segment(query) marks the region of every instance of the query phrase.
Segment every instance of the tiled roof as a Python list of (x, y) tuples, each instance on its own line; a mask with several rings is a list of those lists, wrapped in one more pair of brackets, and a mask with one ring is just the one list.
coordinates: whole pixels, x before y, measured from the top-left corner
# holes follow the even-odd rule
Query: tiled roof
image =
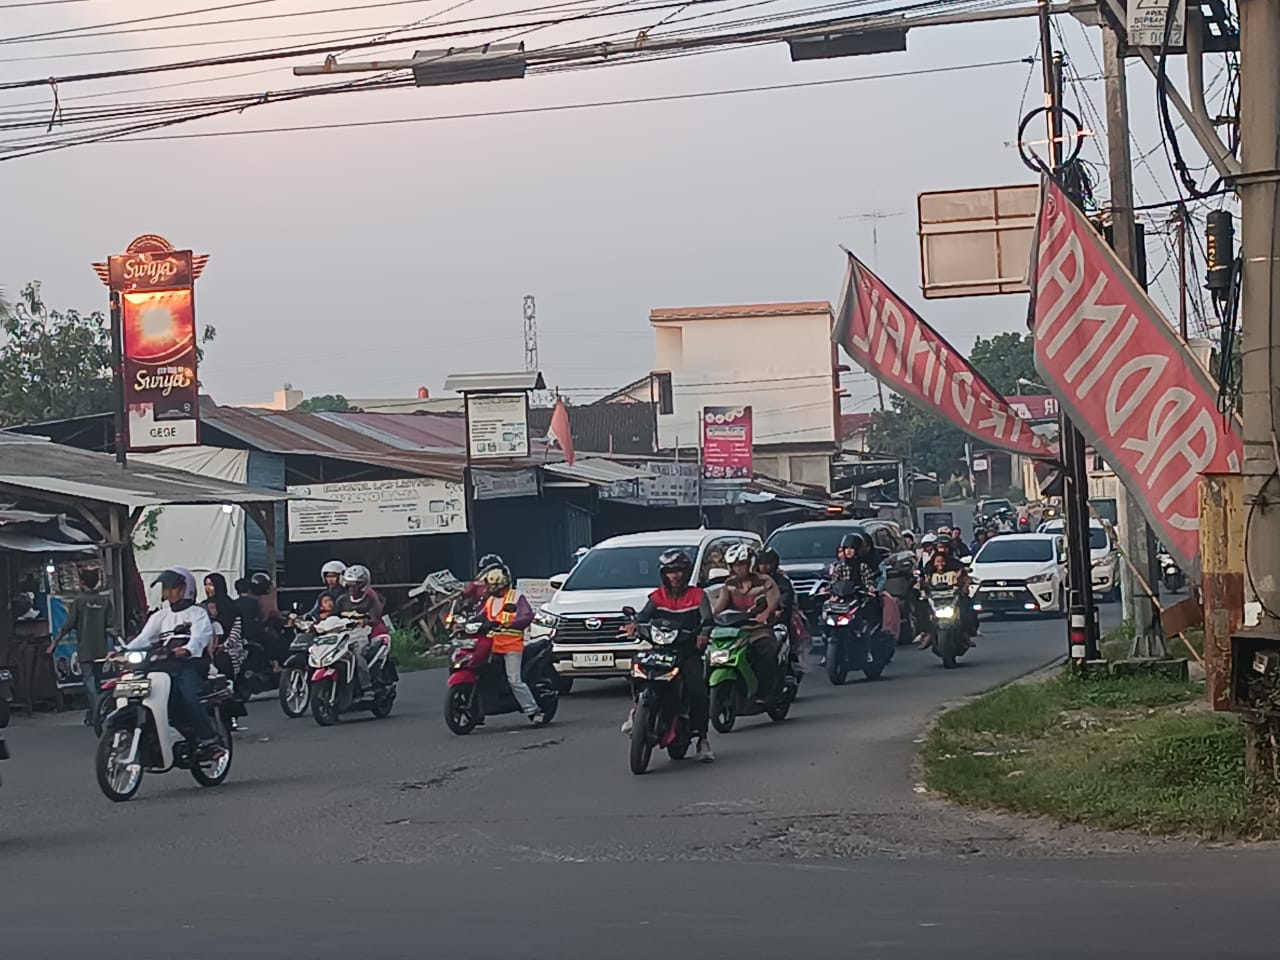
[(653, 309), (650, 314), (650, 323), (658, 323), (672, 321), (704, 319), (726, 319), (756, 317), (784, 317), (833, 313), (832, 306), (828, 300), (778, 303), (669, 308)]

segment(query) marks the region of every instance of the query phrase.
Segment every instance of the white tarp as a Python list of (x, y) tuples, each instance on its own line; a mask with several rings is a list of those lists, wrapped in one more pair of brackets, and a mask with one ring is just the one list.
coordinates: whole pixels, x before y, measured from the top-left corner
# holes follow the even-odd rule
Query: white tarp
[[(245, 524), (250, 521), (241, 508), (216, 505), (168, 505), (146, 511), (134, 534), (135, 556), (152, 604), (159, 604), (159, 590), (149, 586), (156, 575), (166, 567), (179, 566), (189, 568), (200, 582), (208, 572), (218, 572), (227, 578), (229, 586), (242, 576), (245, 553)], [(243, 484), (247, 482), (248, 451), (201, 446), (186, 448), (174, 448), (159, 452), (130, 454), (131, 461), (185, 470), (199, 475)]]

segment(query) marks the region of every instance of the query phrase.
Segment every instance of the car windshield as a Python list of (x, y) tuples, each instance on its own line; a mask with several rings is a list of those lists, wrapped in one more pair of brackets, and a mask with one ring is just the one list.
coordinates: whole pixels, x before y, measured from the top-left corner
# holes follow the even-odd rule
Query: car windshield
[(861, 527), (832, 524), (822, 524), (813, 526), (779, 529), (768, 539), (766, 547), (777, 551), (784, 566), (787, 562), (805, 561), (834, 561), (841, 538), (850, 533), (866, 533)]
[[(1105, 528), (1090, 526), (1090, 550), (1096, 550), (1105, 549), (1110, 546), (1109, 540)], [(1062, 535), (1064, 528), (1063, 524), (1055, 523), (1044, 528), (1044, 532)]]
[(574, 569), (562, 587), (563, 591), (588, 590), (609, 590), (655, 588), (659, 585), (658, 559), (667, 550), (682, 550), (694, 561), (699, 551), (697, 545), (677, 544), (673, 545), (597, 547), (584, 557)]
[(980, 513), (988, 515), (1003, 511), (1012, 511), (1012, 504), (1007, 500), (989, 500), (984, 503)]
[(975, 559), (975, 563), (998, 563), (1047, 562), (1053, 559), (1053, 540), (1046, 538), (1028, 538), (998, 537), (985, 544)]

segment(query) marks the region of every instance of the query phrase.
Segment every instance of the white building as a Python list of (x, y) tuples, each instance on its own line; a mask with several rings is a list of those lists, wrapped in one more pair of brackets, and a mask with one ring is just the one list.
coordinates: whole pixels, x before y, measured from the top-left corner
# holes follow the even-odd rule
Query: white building
[(754, 471), (779, 479), (830, 487), (831, 455), (836, 451), (839, 414), (838, 358), (832, 341), (833, 311), (829, 301), (663, 309), (652, 310), (650, 320), (656, 336), (656, 369), (671, 372), (673, 413), (657, 416), (660, 448), (693, 448), (698, 446), (702, 409), (713, 406), (752, 406)]

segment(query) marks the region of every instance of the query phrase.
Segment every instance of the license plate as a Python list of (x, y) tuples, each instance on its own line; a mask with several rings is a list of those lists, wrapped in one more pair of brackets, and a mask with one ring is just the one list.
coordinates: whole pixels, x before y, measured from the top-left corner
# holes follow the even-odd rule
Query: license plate
[(612, 653), (577, 653), (572, 656), (573, 666), (578, 667), (615, 667), (615, 658)]
[(1010, 600), (1015, 599), (1015, 593), (1008, 591), (998, 591), (991, 594), (995, 599), (1004, 600)]
[(116, 698), (128, 699), (147, 696), (150, 689), (150, 680), (145, 678), (140, 680), (121, 680), (117, 682), (112, 692)]

